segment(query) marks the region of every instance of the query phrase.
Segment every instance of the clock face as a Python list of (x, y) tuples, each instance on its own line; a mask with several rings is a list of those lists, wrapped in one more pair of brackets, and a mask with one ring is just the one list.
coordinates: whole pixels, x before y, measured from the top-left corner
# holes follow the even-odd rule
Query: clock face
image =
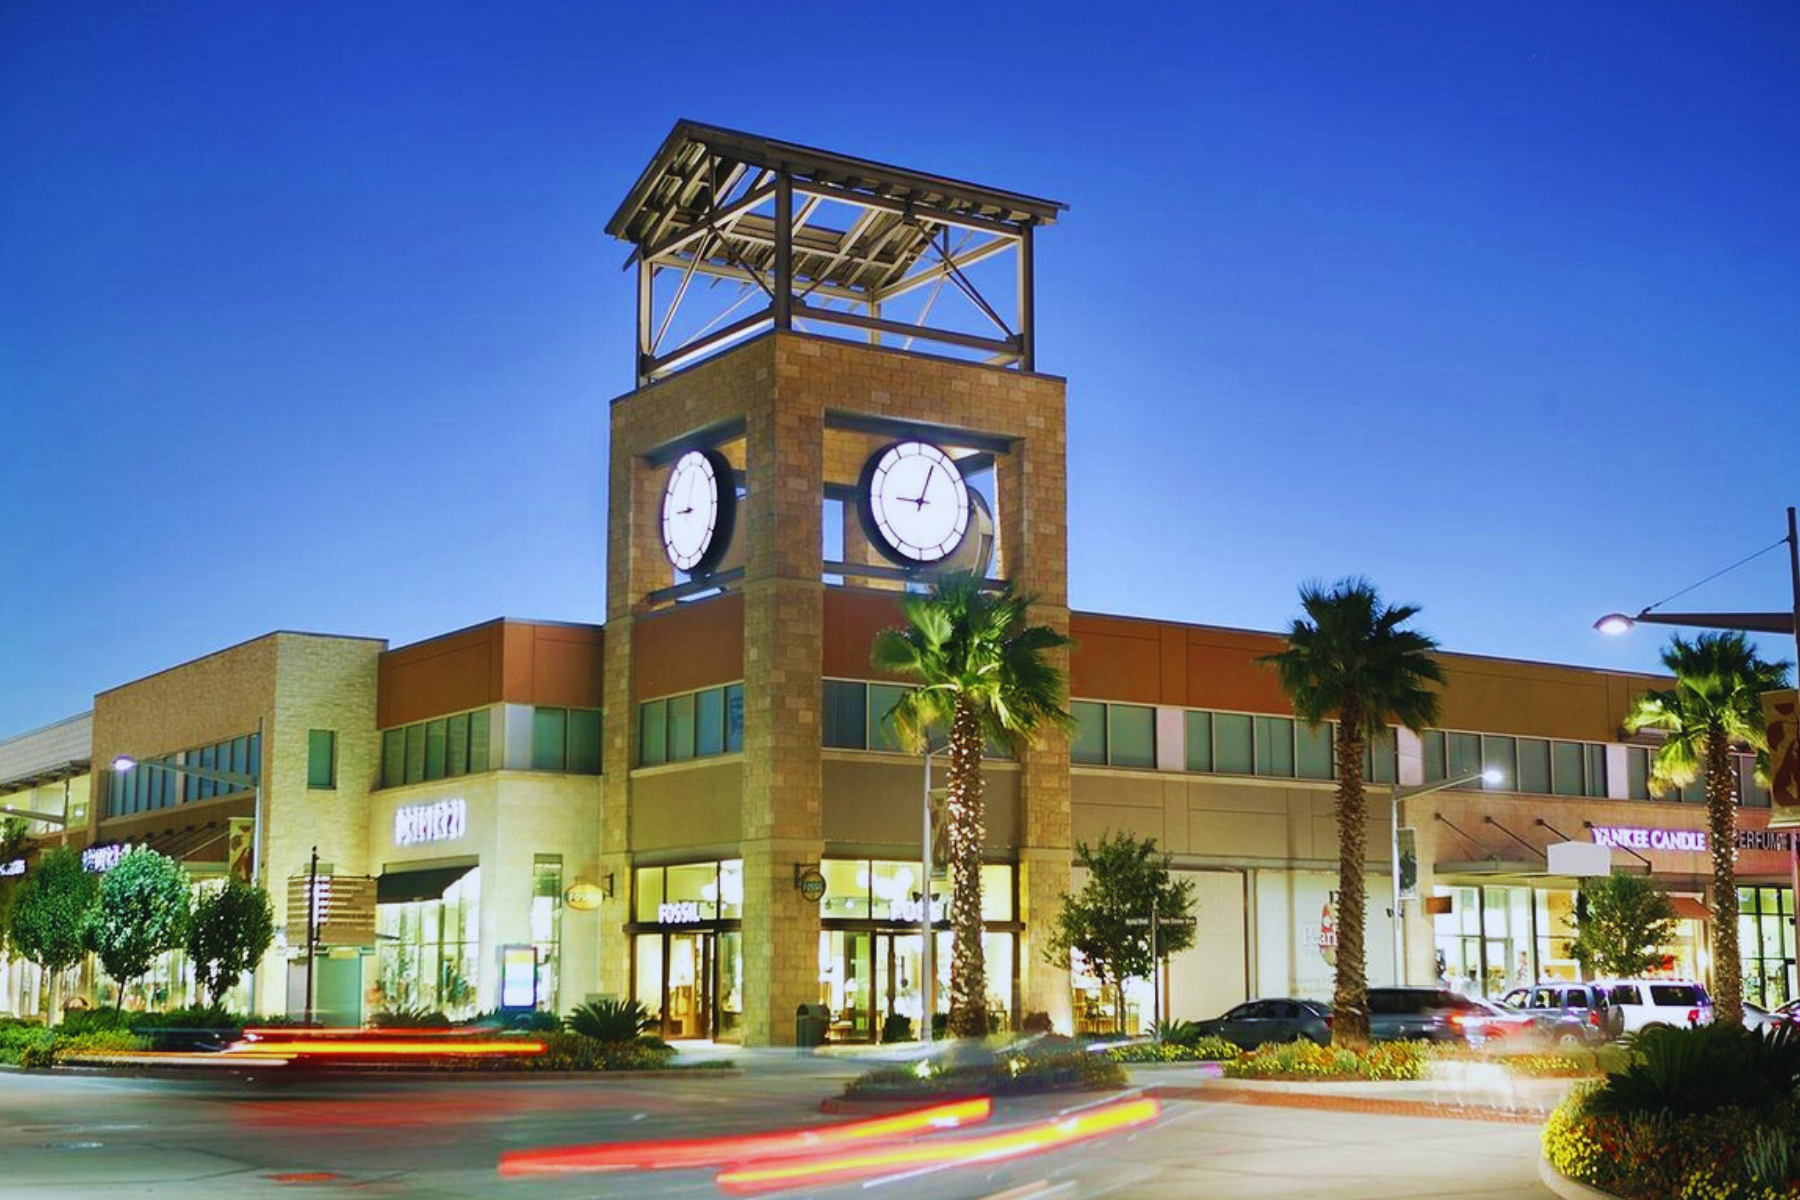
[(681, 455), (670, 472), (662, 504), (662, 531), (667, 557), (677, 569), (697, 575), (709, 571), (721, 557), (729, 541), (736, 493), (729, 464), (717, 451), (695, 450)]
[(970, 498), (963, 476), (954, 461), (938, 447), (920, 440), (895, 443), (876, 454), (864, 469), (861, 512), (864, 528), (872, 543), (893, 561), (905, 566), (930, 565), (950, 557), (963, 541), (970, 521)]

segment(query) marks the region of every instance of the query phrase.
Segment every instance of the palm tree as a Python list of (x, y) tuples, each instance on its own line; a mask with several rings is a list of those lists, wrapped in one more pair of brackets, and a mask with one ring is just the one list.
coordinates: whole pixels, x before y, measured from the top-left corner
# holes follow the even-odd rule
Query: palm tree
[(932, 731), (948, 730), (947, 836), (951, 887), (950, 918), (953, 930), (949, 1032), (955, 1037), (978, 1037), (987, 1034), (986, 982), (981, 936), (981, 866), (984, 837), (982, 758), (988, 741), (1014, 752), (1046, 726), (1069, 726), (1064, 675), (1046, 656), (1070, 640), (1049, 627), (1027, 624), (1032, 598), (1016, 593), (1010, 584), (993, 587), (967, 573), (941, 577), (929, 594), (909, 595), (901, 601), (907, 625), (880, 633), (873, 647), (873, 661), (878, 668), (919, 681), (895, 705), (889, 715), (901, 740), (916, 750), (924, 748)]
[(1738, 938), (1739, 907), (1735, 880), (1736, 826), (1730, 751), (1735, 742), (1758, 752), (1759, 774), (1766, 776), (1767, 743), (1760, 693), (1784, 687), (1787, 664), (1761, 661), (1741, 632), (1705, 633), (1689, 642), (1676, 635), (1660, 657), (1676, 680), (1673, 689), (1651, 691), (1637, 698), (1625, 719), (1626, 730), (1657, 729), (1669, 735), (1653, 757), (1652, 780), (1660, 789), (1683, 785), (1705, 775), (1709, 846), (1713, 871), (1711, 938), (1715, 1015), (1720, 1022), (1743, 1023), (1742, 971)]
[(1366, 806), (1363, 773), (1368, 740), (1386, 735), (1390, 716), (1417, 733), (1436, 722), (1439, 696), (1425, 685), (1444, 681), (1432, 654), (1437, 644), (1427, 636), (1400, 627), (1420, 610), (1415, 606), (1384, 606), (1375, 587), (1362, 578), (1347, 578), (1327, 589), (1314, 582), (1300, 588), (1305, 618), (1293, 621), (1286, 650), (1259, 660), (1273, 666), (1297, 716), (1314, 726), (1335, 717), (1337, 774), (1336, 814), (1339, 837), (1339, 889), (1333, 1029), (1333, 1044), (1358, 1048), (1369, 1041), (1365, 935)]

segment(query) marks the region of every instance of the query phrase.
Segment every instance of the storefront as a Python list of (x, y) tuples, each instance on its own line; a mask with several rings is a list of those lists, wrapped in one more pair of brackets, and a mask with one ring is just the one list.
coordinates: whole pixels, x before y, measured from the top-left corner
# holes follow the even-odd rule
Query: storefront
[[(819, 1001), (831, 1012), (830, 1037), (836, 1041), (898, 1041), (919, 1037), (926, 1008), (923, 923), (925, 919), (921, 861), (826, 858), (819, 864), (827, 889), (820, 902)], [(982, 865), (983, 950), (987, 982), (987, 1008), (1009, 1028), (1018, 1014), (1018, 953), (1022, 924), (1017, 920), (1016, 867), (1005, 863)], [(952, 938), (948, 917), (950, 885), (946, 877), (933, 877), (930, 886), (930, 917), (934, 934), (932, 1012), (948, 1013)]]
[(740, 1041), (743, 1006), (743, 864), (739, 859), (636, 868), (634, 872), (634, 919), (628, 930), (632, 945), (632, 993), (660, 1023), (662, 1036), (669, 1039), (706, 1039), (731, 1042)]

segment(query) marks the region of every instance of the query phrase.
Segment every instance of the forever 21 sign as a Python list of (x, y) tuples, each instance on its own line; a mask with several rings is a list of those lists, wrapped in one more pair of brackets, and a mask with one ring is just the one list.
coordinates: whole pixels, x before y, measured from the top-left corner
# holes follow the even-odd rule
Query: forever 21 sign
[(401, 807), (394, 813), (394, 843), (401, 846), (460, 839), (465, 833), (467, 826), (467, 804), (463, 798), (450, 798), (428, 804)]

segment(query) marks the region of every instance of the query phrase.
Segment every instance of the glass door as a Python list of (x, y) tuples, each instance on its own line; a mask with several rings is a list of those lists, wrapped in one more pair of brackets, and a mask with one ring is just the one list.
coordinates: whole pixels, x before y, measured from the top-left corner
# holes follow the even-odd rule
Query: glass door
[(672, 1039), (710, 1038), (713, 1034), (711, 1019), (711, 1000), (713, 989), (712, 935), (704, 932), (669, 934), (666, 962), (667, 1001), (664, 1016), (665, 1037)]
[(874, 1037), (874, 1021), (878, 998), (875, 984), (873, 967), (875, 934), (863, 931), (846, 931), (843, 936), (844, 955), (842, 964), (843, 996), (841, 1011), (834, 1013), (832, 1036), (838, 1040), (855, 1041), (872, 1041)]

